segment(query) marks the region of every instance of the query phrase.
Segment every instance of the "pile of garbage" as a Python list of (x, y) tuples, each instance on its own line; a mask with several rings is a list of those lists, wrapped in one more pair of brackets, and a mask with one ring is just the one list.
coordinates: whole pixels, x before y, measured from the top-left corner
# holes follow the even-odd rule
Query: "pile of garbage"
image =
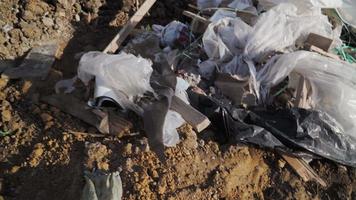
[[(143, 121), (143, 128), (149, 140), (150, 147), (157, 155), (161, 161), (165, 160), (164, 147), (174, 147), (180, 140), (176, 129), (186, 123), (190, 124), (198, 132), (210, 127), (231, 142), (251, 144), (272, 149), (307, 160), (324, 158), (349, 166), (356, 167), (356, 70), (354, 52), (347, 55), (342, 50), (345, 45), (340, 38), (343, 27), (355, 28), (355, 18), (352, 9), (356, 9), (356, 4), (350, 0), (329, 1), (325, 0), (264, 0), (254, 1), (250, 0), (218, 1), (198, 0), (197, 6), (190, 6), (193, 11), (185, 11), (184, 14), (193, 19), (190, 25), (175, 20), (165, 26), (155, 25), (143, 30), (113, 54), (101, 52), (88, 52), (81, 56), (78, 69), (78, 75), (72, 79), (58, 82), (56, 86), (57, 93), (72, 93), (77, 82), (84, 83), (90, 97), (87, 105), (102, 119), (96, 127), (103, 133), (116, 134), (113, 125), (122, 119), (114, 116), (122, 116), (129, 121), (128, 114), (133, 113)], [(335, 15), (325, 14), (327, 10)]]

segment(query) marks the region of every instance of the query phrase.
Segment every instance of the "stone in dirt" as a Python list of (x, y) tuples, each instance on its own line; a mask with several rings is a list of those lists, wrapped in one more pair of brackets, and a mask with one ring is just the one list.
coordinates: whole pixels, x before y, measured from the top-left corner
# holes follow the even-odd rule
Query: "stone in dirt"
[(57, 53), (59, 46), (58, 44), (47, 44), (42, 46), (36, 47), (31, 50), (25, 58), (23, 62), (19, 67), (13, 68), (9, 68), (4, 71), (2, 75), (3, 78), (13, 79), (26, 78), (40, 78), (43, 80), (46, 78), (55, 60), (55, 57)]
[(45, 26), (50, 27), (54, 26), (54, 20), (53, 19), (48, 17), (44, 17), (43, 19), (42, 17), (42, 21)]
[(52, 120), (53, 118), (50, 114), (46, 113), (42, 113), (40, 116), (43, 122), (47, 122)]

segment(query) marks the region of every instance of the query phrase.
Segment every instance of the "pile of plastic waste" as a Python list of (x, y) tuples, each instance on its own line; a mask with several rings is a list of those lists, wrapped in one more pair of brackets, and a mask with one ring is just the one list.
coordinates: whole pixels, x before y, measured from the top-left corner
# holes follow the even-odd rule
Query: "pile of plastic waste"
[[(356, 167), (356, 78), (356, 66), (353, 62), (352, 52), (346, 56), (343, 50), (345, 45), (340, 38), (343, 27), (352, 27), (356, 21), (348, 11), (356, 8), (356, 4), (350, 0), (301, 0), (261, 0), (257, 1), (247, 0), (215, 1), (197, 0), (196, 14), (191, 24), (174, 21), (165, 26), (155, 25), (135, 37), (115, 54), (108, 54), (100, 52), (87, 52), (81, 58), (76, 78), (58, 83), (57, 87), (68, 86), (67, 92), (73, 92), (72, 83), (79, 80), (87, 86), (95, 79), (95, 88), (88, 105), (100, 109), (105, 107), (105, 102), (109, 101), (114, 103), (119, 112), (133, 112), (142, 119), (145, 132), (149, 139), (150, 148), (164, 161), (164, 146), (172, 147), (179, 143), (179, 135), (176, 129), (186, 123), (185, 117), (171, 107), (175, 98), (198, 110), (212, 121), (210, 127), (230, 141), (252, 144), (285, 152), (304, 158), (326, 158), (345, 165)], [(340, 18), (333, 23), (325, 12), (329, 8)]]

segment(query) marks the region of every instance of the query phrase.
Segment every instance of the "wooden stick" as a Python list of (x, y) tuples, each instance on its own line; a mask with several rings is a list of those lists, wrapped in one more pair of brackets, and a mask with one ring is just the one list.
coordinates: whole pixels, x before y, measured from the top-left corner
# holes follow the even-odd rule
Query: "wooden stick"
[(313, 45), (310, 45), (306, 44), (307, 48), (307, 50), (318, 53), (324, 56), (332, 58), (337, 60), (341, 60), (338, 55), (332, 54), (325, 51), (320, 48)]
[(171, 105), (171, 109), (179, 113), (185, 121), (189, 124), (198, 132), (200, 132), (206, 128), (210, 125), (210, 120), (204, 115), (189, 105), (179, 98), (175, 96), (173, 96)]
[(184, 15), (193, 19), (195, 19), (205, 24), (209, 24), (211, 23), (210, 20), (207, 19), (201, 16), (196, 14), (189, 11), (183, 11), (183, 15)]
[(134, 14), (127, 23), (119, 32), (104, 50), (103, 52), (106, 53), (111, 53), (116, 51), (121, 45), (130, 33), (135, 27), (142, 19), (144, 16), (154, 4), (157, 1), (155, 0), (146, 0), (142, 5), (138, 11)]
[[(63, 112), (67, 113), (95, 127), (100, 131), (101, 127), (102, 120), (102, 116), (95, 115), (92, 109), (88, 109), (86, 103), (83, 102), (76, 98), (71, 95), (56, 94), (54, 95), (41, 97), (41, 101), (48, 104), (53, 106), (59, 109)], [(122, 117), (117, 115), (112, 115), (113, 122), (108, 121), (109, 131), (110, 135), (115, 135), (120, 137), (124, 135), (125, 132), (129, 131), (133, 124)]]
[(67, 132), (76, 136), (86, 136), (97, 137), (101, 137), (112, 136), (110, 135), (98, 134), (83, 132), (71, 131)]
[(282, 156), (288, 163), (296, 172), (303, 180), (303, 181), (307, 181), (314, 180), (324, 187), (326, 187), (326, 183), (310, 166), (310, 165), (300, 158), (292, 157), (288, 155), (284, 154), (281, 154)]

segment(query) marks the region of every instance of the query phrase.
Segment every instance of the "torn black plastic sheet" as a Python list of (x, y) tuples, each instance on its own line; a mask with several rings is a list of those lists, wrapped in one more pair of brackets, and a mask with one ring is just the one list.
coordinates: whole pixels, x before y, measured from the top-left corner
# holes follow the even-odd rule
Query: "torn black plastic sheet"
[(305, 150), (318, 156), (323, 157), (348, 166), (356, 167), (356, 140), (349, 136), (343, 134), (339, 124), (332, 118), (324, 112), (312, 110), (308, 110), (297, 108), (277, 110), (269, 111), (265, 109), (254, 108), (247, 110), (234, 107), (230, 105), (220, 103), (216, 100), (209, 97), (204, 97), (200, 96), (198, 109), (210, 118), (213, 124), (228, 135), (228, 139), (234, 142), (241, 142), (254, 144), (262, 147), (266, 147), (281, 150), (287, 152)]

